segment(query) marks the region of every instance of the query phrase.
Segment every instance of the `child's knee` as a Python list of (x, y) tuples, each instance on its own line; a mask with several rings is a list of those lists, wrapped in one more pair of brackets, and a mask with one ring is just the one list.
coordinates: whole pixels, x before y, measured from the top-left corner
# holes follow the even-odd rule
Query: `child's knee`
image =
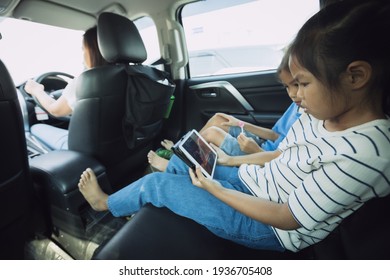
[(210, 138), (211, 140), (213, 133), (214, 135), (214, 128), (212, 127), (208, 127), (210, 128), (205, 129), (202, 133), (203, 138), (208, 142), (210, 142)]
[(221, 141), (224, 137), (224, 130), (223, 132), (220, 128), (213, 126), (208, 128), (202, 132), (202, 135), (207, 142), (212, 143), (216, 145), (219, 145)]
[(212, 127), (210, 126), (215, 126), (219, 127), (220, 126), (222, 122), (227, 121), (219, 115), (216, 114), (212, 116), (208, 121), (209, 126)]

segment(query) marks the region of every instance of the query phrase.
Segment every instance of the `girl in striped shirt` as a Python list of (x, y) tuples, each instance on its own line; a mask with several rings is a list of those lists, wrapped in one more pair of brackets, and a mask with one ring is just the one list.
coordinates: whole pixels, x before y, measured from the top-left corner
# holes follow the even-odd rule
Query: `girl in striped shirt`
[[(301, 105), (305, 112), (292, 127), (276, 151), (231, 158), (219, 150), (220, 158), (227, 165), (235, 165), (240, 167), (218, 166), (213, 180), (205, 178), (199, 169), (193, 171), (183, 167), (177, 158), (171, 159), (166, 172), (152, 173), (111, 195), (105, 194), (101, 189), (92, 170), (88, 169), (81, 175), (79, 189), (91, 206), (98, 211), (108, 210), (115, 216), (127, 216), (136, 212), (148, 202), (158, 207), (166, 207), (177, 214), (194, 220), (219, 236), (253, 248), (280, 251), (286, 250), (298, 251), (322, 240), (339, 225), (342, 220), (357, 210), (367, 201), (373, 198), (387, 196), (390, 192), (390, 92), (388, 84), (390, 59), (388, 53), (390, 46), (384, 31), (390, 29), (390, 5), (374, 1), (358, 4), (346, 0), (327, 6), (306, 22), (297, 35), (290, 47), (290, 70), (299, 86), (298, 93), (302, 99)], [(274, 153), (275, 159), (266, 162), (267, 153)]]

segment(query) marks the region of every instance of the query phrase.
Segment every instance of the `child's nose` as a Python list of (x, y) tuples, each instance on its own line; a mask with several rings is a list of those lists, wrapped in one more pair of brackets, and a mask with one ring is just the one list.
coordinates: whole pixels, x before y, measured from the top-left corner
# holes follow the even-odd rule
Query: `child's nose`
[(301, 87), (300, 86), (297, 90), (296, 94), (297, 98), (302, 99), (303, 97), (303, 91)]

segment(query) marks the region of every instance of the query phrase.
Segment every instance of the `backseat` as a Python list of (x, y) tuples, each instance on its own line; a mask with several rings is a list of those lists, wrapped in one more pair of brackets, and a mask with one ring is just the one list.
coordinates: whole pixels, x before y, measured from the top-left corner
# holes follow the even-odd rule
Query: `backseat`
[(289, 252), (282, 253), (250, 249), (215, 236), (204, 227), (191, 220), (177, 215), (165, 208), (157, 208), (151, 205), (146, 205), (110, 240), (97, 249), (93, 258), (98, 259), (193, 259), (203, 260), (210, 259), (316, 259), (330, 260), (349, 259), (355, 260), (364, 259), (390, 259), (390, 220), (387, 216), (390, 211), (390, 195), (383, 198), (374, 198), (342, 222), (338, 228), (322, 241), (297, 253)]

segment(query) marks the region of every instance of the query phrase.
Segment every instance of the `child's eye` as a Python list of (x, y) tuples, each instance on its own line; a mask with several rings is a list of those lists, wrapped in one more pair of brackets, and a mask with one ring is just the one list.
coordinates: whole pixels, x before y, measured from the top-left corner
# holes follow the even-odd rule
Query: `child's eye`
[(305, 82), (301, 82), (300, 81), (299, 86), (304, 87), (306, 87), (310, 84)]

